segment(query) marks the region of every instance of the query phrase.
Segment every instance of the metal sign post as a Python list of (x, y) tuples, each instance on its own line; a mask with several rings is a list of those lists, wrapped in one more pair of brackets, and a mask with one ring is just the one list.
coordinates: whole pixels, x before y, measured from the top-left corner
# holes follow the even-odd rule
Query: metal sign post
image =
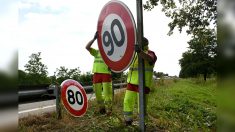
[[(140, 120), (139, 122), (141, 131), (144, 132), (145, 130), (145, 99), (144, 88), (145, 84), (144, 79), (145, 81), (144, 70), (144, 60), (138, 55), (138, 68), (139, 86), (139, 112)], [(143, 19), (142, 4), (142, 0), (138, 0), (136, 1), (137, 5), (137, 31), (138, 45), (139, 45), (142, 50), (143, 48), (142, 42), (143, 34)]]
[(61, 119), (62, 118), (61, 113), (60, 98), (61, 100), (60, 96), (61, 98), (60, 94), (61, 90), (60, 91), (61, 87), (59, 86), (55, 86), (56, 98), (56, 107), (57, 119)]

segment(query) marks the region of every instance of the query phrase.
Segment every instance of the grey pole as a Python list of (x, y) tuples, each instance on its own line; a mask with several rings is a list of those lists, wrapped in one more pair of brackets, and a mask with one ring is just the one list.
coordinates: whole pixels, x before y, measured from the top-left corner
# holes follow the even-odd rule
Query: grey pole
[(60, 97), (61, 93), (60, 95), (61, 91), (61, 87), (60, 86), (56, 86), (55, 88), (56, 92), (56, 111), (57, 119), (61, 119), (62, 118), (61, 113), (60, 99), (61, 95)]
[[(145, 81), (144, 70), (144, 60), (138, 54), (138, 67), (139, 87), (139, 108), (140, 112), (139, 114), (140, 120), (139, 122), (140, 126), (140, 130), (143, 132), (145, 131), (145, 99), (144, 88), (145, 84), (144, 79)], [(142, 42), (143, 34), (143, 9), (142, 0), (137, 0), (137, 39), (138, 45), (139, 45), (142, 50), (143, 48)]]

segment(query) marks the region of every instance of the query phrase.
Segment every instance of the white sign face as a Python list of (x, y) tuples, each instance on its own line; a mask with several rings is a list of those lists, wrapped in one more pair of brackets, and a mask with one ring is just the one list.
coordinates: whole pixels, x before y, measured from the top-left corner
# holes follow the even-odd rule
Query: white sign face
[(66, 91), (66, 98), (69, 105), (71, 107), (75, 110), (81, 110), (83, 107), (84, 103), (84, 99), (82, 95), (82, 92), (75, 86), (72, 85), (68, 87)]
[(99, 49), (102, 57), (106, 65), (114, 72), (119, 73), (125, 71), (130, 65), (134, 57), (135, 52), (134, 47), (136, 43), (136, 29), (134, 19), (129, 9), (123, 2), (116, 0), (111, 0), (103, 7), (99, 16), (97, 27), (97, 30), (99, 35), (97, 39)]
[(101, 36), (102, 41), (102, 45), (105, 53), (107, 57), (111, 60), (115, 62), (120, 60), (124, 56), (127, 46), (127, 34), (126, 27), (121, 17), (116, 14), (109, 14), (105, 19), (102, 26)]
[(68, 80), (63, 81), (61, 85), (61, 96), (62, 102), (65, 108), (72, 116), (79, 117), (85, 114), (86, 111), (88, 106), (87, 98), (86, 93), (84, 89), (80, 84), (80, 83), (76, 81), (71, 79), (66, 79)]

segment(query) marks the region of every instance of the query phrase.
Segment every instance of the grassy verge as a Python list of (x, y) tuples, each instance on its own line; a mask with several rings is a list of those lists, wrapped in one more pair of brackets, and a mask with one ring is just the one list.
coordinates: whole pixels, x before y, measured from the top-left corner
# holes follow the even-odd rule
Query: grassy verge
[[(215, 130), (216, 120), (216, 112), (215, 81), (209, 80), (205, 83), (197, 83), (193, 80), (161, 80), (161, 85), (157, 85), (157, 86), (149, 96), (148, 113), (147, 127), (147, 131), (211, 131)], [(56, 113), (48, 113), (41, 116), (32, 116), (25, 118), (19, 119), (19, 130), (22, 131), (138, 131), (138, 123), (135, 122), (133, 126), (126, 127), (123, 122), (123, 118), (122, 111), (123, 105), (124, 91), (115, 95), (113, 114), (110, 116), (105, 115), (101, 115), (96, 112), (96, 104), (94, 101), (90, 101), (88, 110), (85, 116), (79, 118), (75, 118), (71, 116), (63, 109), (63, 118), (60, 120), (56, 120)], [(138, 116), (136, 113), (135, 120), (138, 121)]]
[(216, 84), (214, 80), (208, 80), (208, 82), (199, 84), (193, 80), (180, 80), (173, 84), (172, 82), (168, 82), (167, 85), (163, 85), (156, 89), (155, 92), (150, 94), (148, 111), (150, 119), (149, 126), (154, 126), (164, 130), (177, 131), (208, 131), (215, 130), (216, 126), (216, 91), (215, 93), (216, 88)]

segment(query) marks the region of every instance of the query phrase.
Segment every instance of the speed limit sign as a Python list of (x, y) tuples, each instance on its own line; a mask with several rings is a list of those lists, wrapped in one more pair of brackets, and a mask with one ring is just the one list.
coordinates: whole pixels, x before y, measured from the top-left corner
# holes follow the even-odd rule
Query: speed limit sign
[(61, 94), (62, 102), (67, 111), (73, 116), (77, 117), (82, 116), (86, 112), (88, 104), (87, 103), (87, 98), (86, 93), (83, 87), (77, 81), (70, 79), (66, 79), (68, 80), (63, 81), (61, 85)]
[(111, 70), (115, 72), (121, 72), (127, 69), (131, 63), (134, 56), (134, 45), (136, 42), (136, 29), (134, 19), (129, 9), (124, 3), (120, 1), (112, 0), (105, 5), (101, 11), (98, 21), (97, 30), (99, 35), (98, 38), (98, 46), (102, 57), (104, 61)]

